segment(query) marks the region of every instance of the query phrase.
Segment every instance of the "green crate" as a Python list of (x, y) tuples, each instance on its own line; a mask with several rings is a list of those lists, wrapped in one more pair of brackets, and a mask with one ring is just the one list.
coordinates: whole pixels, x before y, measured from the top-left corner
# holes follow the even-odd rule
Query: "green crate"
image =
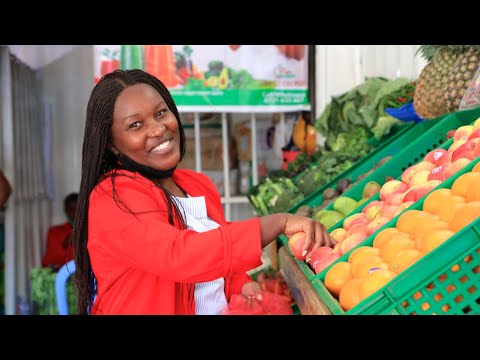
[[(375, 164), (382, 158), (386, 156), (390, 156), (403, 147), (403, 143), (396, 141), (400, 138), (405, 137), (409, 134), (409, 137), (412, 141), (416, 136), (416, 129), (418, 125), (412, 122), (408, 122), (400, 125), (395, 125), (388, 136), (384, 136), (382, 139), (378, 140), (372, 137), (368, 140), (369, 144), (375, 147), (373, 151), (365, 157), (359, 160), (347, 170), (326, 184), (320, 189), (311, 194), (307, 197), (299, 204), (286, 211), (294, 214), (298, 207), (304, 204), (306, 200), (312, 197), (320, 191), (320, 196), (326, 187), (336, 186), (337, 182), (344, 177), (349, 176), (355, 179), (364, 171), (365, 167), (362, 160), (369, 159), (370, 163)], [(429, 128), (438, 121), (441, 117), (426, 121), (422, 127)], [(250, 198), (249, 199), (251, 204), (260, 216), (270, 214), (263, 211), (252, 202)], [(292, 179), (293, 182), (301, 175), (297, 173)], [(309, 164), (308, 168), (310, 168), (319, 162)], [(334, 185), (328, 185), (334, 183)]]
[[(401, 137), (414, 128), (416, 124), (413, 122), (408, 122), (396, 125), (392, 128), (390, 133), (386, 136), (379, 140), (373, 136), (367, 140), (368, 144), (374, 147), (374, 151), (368, 155), (371, 155), (378, 150), (386, 146), (393, 141), (400, 137)], [(307, 169), (313, 166), (318, 164), (318, 160), (317, 162), (310, 163)], [(294, 181), (299, 178), (301, 173), (295, 175), (292, 180)], [(306, 171), (305, 169), (301, 172)], [(356, 165), (355, 163), (352, 167)]]
[[(449, 130), (473, 123), (480, 114), (480, 108), (477, 109), (453, 113), (445, 117), (428, 131), (400, 151), (389, 161), (377, 169), (371, 174), (342, 195), (351, 197), (356, 200), (360, 200), (364, 185), (369, 181), (376, 181), (383, 184), (386, 176), (392, 176), (401, 181), (401, 175), (405, 169), (421, 161), (428, 152), (438, 147), (448, 149), (453, 142), (453, 139), (446, 140), (445, 135)], [(371, 201), (380, 200), (379, 193), (372, 197), (354, 210), (333, 226), (327, 230), (331, 232), (336, 229), (342, 227), (345, 218), (362, 211)], [(295, 258), (298, 265), (307, 278), (312, 281), (316, 276), (308, 264)], [(388, 225), (388, 223), (379, 229), (358, 246), (362, 246), (369, 239), (374, 236)], [(281, 234), (278, 239), (283, 245), (287, 245), (288, 238)], [(326, 272), (332, 266), (337, 262), (342, 261), (343, 256), (321, 272), (319, 275)], [(332, 210), (334, 205), (330, 204), (325, 209)]]
[[(448, 131), (459, 127), (465, 125), (471, 124), (476, 118), (480, 117), (480, 108), (476, 109), (463, 111), (447, 114), (434, 119), (418, 123), (403, 135), (390, 142), (386, 143), (380, 150), (376, 150), (360, 160), (348, 170), (341, 174), (331, 181), (303, 199), (302, 201), (288, 211), (290, 213), (295, 213), (300, 206), (306, 205), (313, 207), (320, 205), (323, 201), (323, 191), (329, 188), (335, 188), (339, 180), (345, 178), (354, 183), (360, 175), (367, 172), (374, 167), (381, 158), (388, 156), (394, 156), (395, 158), (378, 168), (372, 173), (342, 195), (348, 196), (358, 201), (361, 197), (364, 185), (369, 181), (376, 181), (383, 184), (386, 176), (397, 176), (393, 173), (389, 174), (390, 167), (399, 168), (391, 163), (401, 161), (400, 152), (409, 158), (412, 166), (416, 162), (411, 156), (405, 155), (410, 152), (424, 156), (430, 151), (446, 141), (445, 136)], [(331, 204), (325, 208), (332, 211), (333, 205)], [(419, 149), (423, 149), (423, 151), (416, 151)]]
[[(346, 314), (351, 315), (436, 314), (480, 314), (480, 218), (477, 219), (459, 231), (449, 239), (398, 275), (383, 287), (348, 311), (344, 311), (337, 300), (333, 297), (325, 287), (323, 282), (330, 266), (314, 277), (312, 283), (319, 296), (334, 315)], [(335, 262), (346, 261), (353, 250), (361, 246), (372, 246), (376, 234), (386, 228), (395, 227), (400, 214)], [(480, 158), (477, 158), (437, 187), (434, 191), (441, 188), (451, 188), (455, 180), (462, 175), (471, 171), (474, 166), (480, 162)], [(423, 204), (427, 194), (404, 211), (423, 209)]]
[(298, 204), (287, 211), (294, 214), (300, 206), (306, 205), (313, 207), (320, 205), (323, 201), (322, 193), (329, 188), (335, 188), (340, 180), (345, 178), (354, 183), (358, 177), (371, 169), (383, 158), (389, 156), (393, 156), (408, 144), (415, 140), (420, 132), (425, 132), (439, 122), (443, 117), (425, 121), (417, 124), (411, 123), (402, 126), (406, 127), (397, 133), (396, 136), (389, 139), (376, 148), (371, 153), (360, 159), (348, 169), (340, 174), (329, 182), (307, 196)]
[(402, 122), (401, 124), (397, 124), (393, 126), (387, 136), (384, 136), (380, 139), (378, 139), (373, 136), (368, 140), (368, 144), (376, 148), (377, 148), (386, 144), (392, 141), (401, 136), (406, 132), (410, 130), (411, 128), (415, 126), (415, 122)]

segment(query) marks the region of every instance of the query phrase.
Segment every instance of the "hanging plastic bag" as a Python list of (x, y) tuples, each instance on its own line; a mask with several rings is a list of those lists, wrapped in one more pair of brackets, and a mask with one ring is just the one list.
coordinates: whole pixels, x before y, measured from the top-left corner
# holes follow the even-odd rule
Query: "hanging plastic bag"
[(465, 110), (480, 107), (480, 66), (462, 99), (460, 105), (459, 110)]
[(263, 291), (261, 294), (261, 299), (260, 301), (255, 298), (248, 297), (248, 299), (242, 295), (233, 295), (231, 298), (227, 308), (223, 310), (223, 315), (293, 315), (293, 311), (291, 306), (287, 300), (282, 296)]
[(387, 114), (401, 121), (407, 122), (412, 121), (416, 122), (417, 123), (423, 121), (423, 117), (422, 119), (416, 112), (414, 107), (413, 102), (411, 102), (406, 104), (399, 108), (386, 108), (385, 111)]

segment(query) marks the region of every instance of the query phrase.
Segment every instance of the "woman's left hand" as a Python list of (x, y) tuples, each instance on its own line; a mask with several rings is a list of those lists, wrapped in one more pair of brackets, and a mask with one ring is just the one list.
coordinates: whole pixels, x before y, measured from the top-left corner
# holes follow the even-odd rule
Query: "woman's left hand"
[(259, 283), (252, 281), (244, 284), (242, 288), (241, 295), (248, 299), (249, 298), (254, 298), (259, 301), (262, 301), (262, 296), (261, 294), (263, 290), (262, 286)]

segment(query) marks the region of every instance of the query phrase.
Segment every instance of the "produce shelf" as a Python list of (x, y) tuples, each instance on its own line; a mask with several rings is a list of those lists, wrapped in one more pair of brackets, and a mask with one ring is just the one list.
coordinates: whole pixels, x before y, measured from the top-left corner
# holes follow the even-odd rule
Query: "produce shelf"
[(410, 123), (403, 125), (405, 128), (400, 131), (394, 136), (383, 143), (366, 156), (360, 159), (348, 169), (337, 176), (329, 182), (316, 190), (307, 196), (300, 202), (287, 211), (294, 214), (300, 206), (306, 205), (313, 207), (320, 205), (323, 201), (322, 193), (329, 188), (335, 188), (341, 179), (347, 179), (352, 183), (356, 181), (359, 176), (367, 172), (375, 166), (382, 158), (395, 155), (408, 144), (415, 140), (419, 135), (435, 125), (443, 118), (442, 117), (418, 123)]
[[(347, 196), (357, 200), (361, 198), (363, 188), (368, 181), (376, 181), (383, 184), (386, 176), (391, 176), (401, 180), (401, 174), (409, 167), (421, 161), (427, 153), (436, 148), (441, 148), (448, 149), (453, 142), (453, 139), (447, 140), (445, 136), (448, 131), (465, 125), (472, 124), (480, 115), (480, 108), (477, 109), (464, 111), (449, 114), (437, 123), (421, 136), (417, 136), (415, 141), (411, 142), (400, 151), (389, 161), (377, 169), (371, 174), (347, 191), (341, 196)], [(348, 255), (356, 248), (366, 244), (369, 239), (373, 240), (377, 233), (389, 226), (392, 220), (372, 234), (361, 243), (345, 254), (317, 275), (313, 271), (308, 264), (295, 258), (295, 260), (300, 268), (311, 281), (319, 275), (324, 274), (337, 262), (348, 260)], [(338, 228), (343, 227), (343, 223), (346, 218), (354, 214), (359, 213), (371, 202), (375, 200), (381, 200), (378, 193), (366, 201), (355, 209), (336, 224), (328, 229), (329, 233)], [(288, 238), (281, 234), (277, 240), (288, 248), (287, 244)], [(324, 209), (333, 210), (333, 205), (331, 204)], [(422, 201), (428, 194), (418, 201)], [(445, 182), (436, 188), (440, 188)], [(407, 209), (413, 209), (413, 205)]]
[[(390, 282), (348, 311), (344, 311), (337, 300), (331, 295), (324, 285), (325, 276), (331, 266), (327, 268), (314, 277), (312, 283), (319, 296), (334, 315), (370, 315), (445, 314), (449, 315), (460, 314), (480, 314), (480, 217), (454, 234), (454, 235), (394, 278)], [(395, 227), (401, 213), (359, 245), (342, 256), (336, 262), (347, 261), (350, 254), (354, 249), (360, 246), (372, 246), (375, 237), (378, 232), (386, 228)], [(437, 187), (435, 190), (442, 188), (451, 188), (455, 180), (462, 175), (471, 171), (474, 166), (480, 162), (480, 158), (477, 158)], [(422, 210), (425, 196), (404, 211), (413, 210)]]

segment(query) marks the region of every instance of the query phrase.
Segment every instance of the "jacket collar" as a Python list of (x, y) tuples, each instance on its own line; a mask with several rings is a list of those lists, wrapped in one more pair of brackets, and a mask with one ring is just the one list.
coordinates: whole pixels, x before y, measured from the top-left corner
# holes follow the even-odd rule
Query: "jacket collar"
[(225, 221), (223, 213), (223, 208), (221, 205), (220, 201), (215, 201), (215, 198), (219, 195), (210, 187), (206, 186), (203, 181), (193, 176), (194, 172), (186, 172), (178, 169), (173, 173), (172, 177), (176, 184), (188, 193), (191, 197), (201, 196), (205, 196), (205, 199), (207, 207), (207, 214), (211, 219), (220, 224), (225, 224)]

